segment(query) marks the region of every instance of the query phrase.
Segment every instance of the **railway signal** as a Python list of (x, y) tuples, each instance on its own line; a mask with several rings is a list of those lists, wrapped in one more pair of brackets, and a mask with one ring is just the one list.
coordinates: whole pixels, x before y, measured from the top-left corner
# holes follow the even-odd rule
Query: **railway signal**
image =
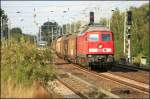
[(90, 12), (90, 25), (93, 25), (94, 23), (94, 12)]
[[(124, 54), (126, 57), (126, 50), (125, 50), (127, 46), (127, 54), (128, 62), (131, 63), (132, 62), (131, 57), (131, 44), (130, 40), (131, 36), (131, 32), (130, 29), (131, 31), (132, 19), (132, 12), (131, 11), (127, 11), (126, 13), (125, 11), (125, 15), (124, 26)], [(127, 42), (128, 43), (125, 43), (125, 39)], [(126, 19), (126, 17), (127, 17), (127, 18)], [(127, 32), (127, 33), (126, 34), (126, 32)]]
[(127, 23), (128, 25), (132, 25), (132, 13), (133, 12), (129, 11), (127, 13), (128, 17), (127, 18)]

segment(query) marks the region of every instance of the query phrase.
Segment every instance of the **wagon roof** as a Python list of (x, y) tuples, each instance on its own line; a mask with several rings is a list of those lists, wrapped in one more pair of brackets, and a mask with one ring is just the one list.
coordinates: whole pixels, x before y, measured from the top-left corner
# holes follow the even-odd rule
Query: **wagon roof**
[(64, 35), (64, 39), (75, 38), (77, 34), (69, 34), (65, 36)]

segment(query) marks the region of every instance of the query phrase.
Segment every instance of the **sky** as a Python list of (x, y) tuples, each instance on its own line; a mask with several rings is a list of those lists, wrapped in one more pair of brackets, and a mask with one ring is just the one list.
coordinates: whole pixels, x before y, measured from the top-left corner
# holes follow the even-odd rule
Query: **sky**
[[(20, 27), (25, 34), (37, 35), (39, 26), (41, 26), (44, 22), (49, 21), (55, 21), (59, 23), (60, 25), (68, 23), (75, 22), (79, 20), (83, 22), (88, 22), (89, 20), (89, 13), (90, 11), (94, 11), (95, 13), (95, 21), (98, 22), (100, 18), (107, 17), (105, 18), (110, 18), (112, 14), (112, 10), (116, 9), (114, 8), (119, 8), (119, 10), (124, 11), (128, 9), (129, 9), (130, 6), (138, 7), (144, 4), (145, 3), (149, 3), (149, 1), (148, 0), (146, 1), (1, 1), (1, 7), (5, 12), (8, 16), (9, 20), (9, 25), (11, 28), (16, 27)], [(65, 14), (64, 11), (67, 11)], [(19, 12), (21, 13), (16, 13)], [(35, 17), (33, 16), (36, 15)]]

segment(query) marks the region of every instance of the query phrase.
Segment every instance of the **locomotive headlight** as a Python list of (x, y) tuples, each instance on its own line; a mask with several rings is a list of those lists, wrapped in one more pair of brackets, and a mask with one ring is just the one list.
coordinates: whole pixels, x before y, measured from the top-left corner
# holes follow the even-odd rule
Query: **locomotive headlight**
[(102, 48), (103, 46), (104, 45), (100, 44), (99, 43), (98, 48)]

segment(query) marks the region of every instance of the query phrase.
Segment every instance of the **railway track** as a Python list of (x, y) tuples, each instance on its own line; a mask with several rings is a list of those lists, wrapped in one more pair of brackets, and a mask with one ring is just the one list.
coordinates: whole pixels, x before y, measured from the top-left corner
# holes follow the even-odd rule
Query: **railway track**
[[(81, 70), (73, 68), (67, 70), (67, 66), (63, 68), (66, 68), (64, 69), (68, 71), (65, 72), (69, 72), (69, 71), (74, 75), (75, 75), (88, 82), (94, 85), (98, 88), (101, 88), (112, 93), (113, 94), (114, 94), (120, 97), (127, 98), (128, 96), (123, 96), (123, 94), (128, 94), (129, 96), (130, 98), (133, 94), (137, 95), (138, 99), (140, 97), (144, 98), (142, 97), (148, 97), (149, 93), (144, 91), (142, 91), (132, 86), (132, 88), (130, 85), (130, 87), (123, 83), (116, 81), (115, 82), (113, 78), (113, 80), (111, 79), (110, 81), (110, 78), (103, 77), (99, 75), (96, 75), (90, 72), (90, 73), (86, 71), (85, 70), (83, 75), (82, 73), (84, 72), (81, 73)], [(113, 93), (117, 90), (120, 90), (116, 93)], [(122, 94), (120, 96), (120, 93), (124, 93)], [(111, 91), (109, 90), (106, 89), (111, 89)], [(86, 77), (84, 76), (87, 75)]]
[(66, 82), (65, 82), (60, 78), (58, 76), (56, 77), (58, 78), (53, 81), (49, 81), (45, 87), (46, 90), (47, 88), (47, 92), (52, 93), (54, 94), (52, 95), (56, 96), (51, 98), (83, 98), (82, 94), (78, 94), (80, 93), (78, 92), (72, 88), (68, 86)]
[[(57, 79), (67, 87), (73, 91), (76, 94), (82, 98), (88, 98), (88, 96), (82, 93), (84, 93), (78, 90), (77, 91), (78, 87), (82, 86), (82, 84), (81, 83), (79, 84), (79, 83), (77, 83), (77, 82), (70, 78), (70, 76), (68, 74), (59, 74), (59, 76), (57, 76)], [(70, 83), (71, 81), (72, 83)], [(74, 86), (73, 88), (72, 86)], [(68, 82), (68, 81), (70, 81)], [(77, 87), (77, 86), (79, 86)], [(80, 89), (82, 89), (80, 88)], [(62, 76), (63, 76), (63, 77)], [(65, 76), (65, 77), (64, 77)], [(76, 86), (76, 87), (75, 87)]]
[(74, 67), (77, 68), (91, 74), (94, 74), (100, 77), (102, 77), (110, 79), (119, 83), (124, 84), (131, 87), (132, 88), (136, 89), (148, 94), (149, 92), (149, 86), (150, 85), (146, 84), (140, 82), (134, 81), (134, 80), (119, 76), (111, 74), (112, 73), (98, 73), (94, 71), (90, 71), (90, 73), (88, 69), (88, 72), (86, 69), (82, 68), (81, 68), (78, 66)]
[(150, 68), (144, 68), (132, 65), (119, 64), (115, 64), (116, 67), (119, 67), (127, 69), (136, 70), (140, 70), (149, 72), (150, 70)]
[[(68, 72), (79, 77), (84, 80), (90, 83), (95, 85), (96, 87), (100, 87), (102, 85), (103, 87), (103, 85), (111, 87), (110, 90), (109, 91), (116, 95), (120, 97), (125, 97), (123, 98), (132, 97), (139, 97), (137, 98), (141, 97), (141, 98), (145, 97), (149, 97), (149, 85), (140, 83), (137, 82), (129, 79), (125, 79), (124, 77), (114, 76), (113, 74), (105, 73), (98, 73), (94, 71), (90, 71), (84, 68), (81, 68), (80, 66), (73, 64), (69, 64), (64, 61), (65, 60), (59, 59), (55, 59), (57, 60), (56, 64), (59, 69), (63, 69), (66, 72)], [(108, 91), (109, 90), (106, 90), (110, 88), (103, 88), (103, 89)], [(120, 79), (124, 79), (125, 80), (120, 80)], [(128, 94), (128, 96), (126, 95), (124, 94)], [(137, 84), (134, 84), (135, 83)]]
[(125, 68), (114, 66), (116, 67), (112, 67), (112, 69), (106, 72), (113, 74), (114, 75), (115, 75), (130, 79), (141, 83), (148, 84), (149, 84), (149, 79), (148, 81), (149, 77), (149, 72), (141, 70), (137, 70), (128, 68), (127, 67)]
[[(120, 98), (120, 97), (114, 94), (110, 93), (110, 92), (105, 90), (101, 88), (97, 88), (95, 85), (91, 84), (84, 80), (76, 76), (71, 74), (72, 73), (66, 73), (64, 74), (59, 74), (59, 76), (57, 76), (58, 80), (70, 89), (75, 93), (81, 97), (82, 98)], [(65, 77), (65, 81), (64, 79)]]
[[(96, 82), (98, 83), (96, 85), (97, 87), (100, 87), (102, 85), (98, 86), (99, 85), (99, 81), (100, 81), (100, 84), (106, 83), (106, 89), (107, 89), (107, 86), (110, 86), (115, 88), (114, 85), (112, 83), (114, 83), (114, 81), (110, 81), (110, 80), (109, 81), (104, 81), (104, 79), (106, 79), (106, 78), (102, 78), (102, 77), (94, 77), (94, 79), (93, 79), (94, 82), (93, 84)], [(125, 89), (126, 88), (126, 86), (124, 86), (121, 84), (120, 83), (117, 83), (117, 84), (120, 84), (119, 86), (117, 86), (118, 89), (120, 87), (120, 90), (123, 91), (125, 94), (127, 90), (127, 94), (129, 90), (129, 93), (131, 92), (132, 93), (133, 91), (132, 90), (133, 88), (127, 88), (127, 89)], [(74, 75), (78, 75), (79, 73), (76, 73), (75, 72), (74, 73), (72, 72), (72, 74), (74, 74)], [(141, 93), (141, 94), (144, 93), (145, 94), (144, 92), (141, 92), (141, 91), (139, 92), (139, 90), (138, 91), (139, 93)], [(89, 76), (88, 79), (84, 79), (84, 80), (89, 81)], [(81, 77), (82, 80), (84, 77), (81, 77), (81, 73), (79, 77)], [(110, 82), (111, 83), (111, 85), (108, 84), (108, 82)], [(102, 80), (103, 81), (103, 83), (100, 80)], [(100, 78), (97, 80), (97, 78)], [(92, 77), (93, 75), (91, 75)], [(148, 95), (148, 93), (146, 93)], [(95, 80), (95, 81), (94, 80)], [(98, 81), (99, 80), (99, 81)], [(115, 82), (116, 83), (116, 82)], [(112, 85), (112, 86), (111, 86)], [(116, 85), (115, 85), (116, 86)], [(113, 88), (112, 88), (113, 89)]]

